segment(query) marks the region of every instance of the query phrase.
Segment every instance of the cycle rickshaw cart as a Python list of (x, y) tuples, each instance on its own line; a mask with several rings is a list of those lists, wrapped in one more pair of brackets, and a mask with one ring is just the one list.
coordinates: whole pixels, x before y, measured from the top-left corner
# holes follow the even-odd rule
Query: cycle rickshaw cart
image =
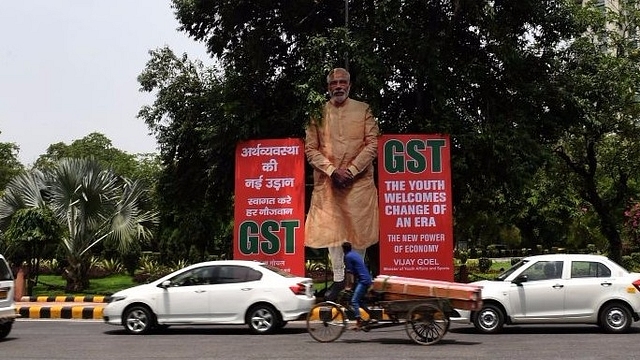
[[(361, 309), (361, 317), (365, 324), (359, 329), (366, 332), (378, 329), (399, 326), (403, 326), (409, 338), (419, 345), (430, 345), (439, 342), (449, 330), (450, 318), (458, 316), (456, 309), (479, 310), (482, 304), (480, 287), (467, 284), (395, 276), (379, 275), (374, 280), (372, 288), (367, 295), (367, 305)], [(311, 310), (307, 318), (307, 329), (311, 337), (319, 342), (331, 342), (337, 340), (345, 332), (350, 321), (356, 320), (349, 305), (350, 293), (342, 293), (337, 302), (327, 301), (316, 304)]]

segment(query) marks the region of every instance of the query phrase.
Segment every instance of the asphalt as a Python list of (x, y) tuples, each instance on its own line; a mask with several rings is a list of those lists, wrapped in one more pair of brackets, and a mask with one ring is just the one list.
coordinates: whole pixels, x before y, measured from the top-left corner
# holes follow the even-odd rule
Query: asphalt
[(20, 318), (41, 319), (74, 319), (101, 320), (103, 315), (103, 310), (110, 298), (107, 296), (41, 296), (37, 297), (22, 297), (19, 302), (16, 302), (16, 311), (20, 316)]

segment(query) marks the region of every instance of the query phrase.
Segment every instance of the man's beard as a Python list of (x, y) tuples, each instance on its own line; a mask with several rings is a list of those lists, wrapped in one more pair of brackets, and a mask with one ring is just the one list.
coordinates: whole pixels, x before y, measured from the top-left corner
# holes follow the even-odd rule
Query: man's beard
[(349, 92), (345, 90), (335, 90), (332, 94), (332, 98), (335, 103), (340, 104), (344, 102), (347, 98), (349, 94)]

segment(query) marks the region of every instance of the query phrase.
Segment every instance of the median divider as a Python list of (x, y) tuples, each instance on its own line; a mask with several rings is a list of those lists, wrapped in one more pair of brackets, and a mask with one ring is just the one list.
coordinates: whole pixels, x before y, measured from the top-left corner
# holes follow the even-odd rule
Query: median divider
[(102, 319), (103, 313), (103, 309), (110, 300), (110, 296), (87, 295), (89, 296), (50, 296), (22, 297), (20, 302), (16, 302), (16, 313), (20, 315), (20, 318), (41, 319), (90, 319), (97, 320)]

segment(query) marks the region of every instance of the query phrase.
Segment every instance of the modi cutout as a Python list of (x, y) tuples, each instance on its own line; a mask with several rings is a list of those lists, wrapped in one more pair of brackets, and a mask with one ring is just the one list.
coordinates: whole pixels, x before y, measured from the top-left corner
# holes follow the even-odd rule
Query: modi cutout
[(344, 265), (344, 256), (341, 244), (346, 241), (352, 244), (352, 250), (360, 254), (363, 258), (368, 247), (378, 242), (379, 236), (378, 195), (374, 180), (374, 169), (373, 162), (377, 156), (379, 127), (368, 104), (350, 98), (351, 81), (349, 72), (343, 68), (334, 68), (327, 76), (327, 83), (330, 99), (325, 104), (320, 118), (311, 118), (306, 128), (305, 147), (305, 155), (313, 170), (313, 188), (310, 206), (305, 225), (305, 246), (313, 248), (327, 248), (332, 267), (334, 284), (325, 294), (325, 299), (333, 301), (344, 287), (345, 274)]

